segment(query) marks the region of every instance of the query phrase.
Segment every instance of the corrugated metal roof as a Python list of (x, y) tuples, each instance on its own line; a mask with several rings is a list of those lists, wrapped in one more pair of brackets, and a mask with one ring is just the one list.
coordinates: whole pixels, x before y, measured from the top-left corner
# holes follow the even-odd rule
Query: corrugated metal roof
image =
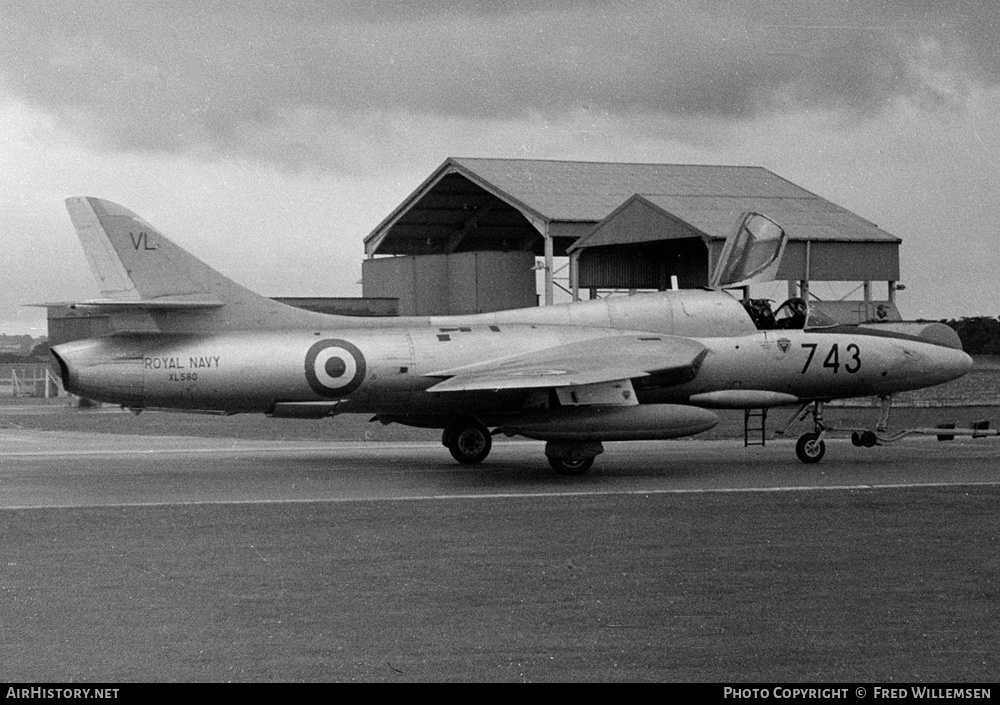
[(761, 167), (742, 166), (685, 165), (463, 158), (449, 160), (478, 176), (550, 220), (585, 221), (600, 221), (635, 193), (681, 196), (786, 197), (815, 196)]
[(449, 158), (364, 240), (369, 253), (416, 254), (454, 248), (457, 241), (463, 249), (487, 248), (491, 242), (502, 242), (504, 247), (536, 237), (529, 222), (598, 224), (637, 193), (661, 209), (671, 213), (713, 238), (727, 236), (740, 212), (759, 210), (782, 224), (793, 238), (851, 241), (900, 241), (870, 222), (758, 166), (681, 165), (473, 158)]
[(615, 244), (614, 228), (603, 229), (603, 225), (612, 223), (615, 215), (637, 199), (645, 201), (664, 213), (674, 217), (700, 231), (709, 239), (724, 239), (731, 234), (746, 212), (757, 212), (767, 215), (784, 228), (791, 240), (855, 242), (881, 242), (900, 243), (900, 239), (882, 230), (872, 223), (833, 203), (806, 192), (807, 196), (787, 197), (756, 196), (752, 197), (648, 194), (637, 194), (610, 215), (588, 235), (580, 239), (571, 249), (583, 247)]

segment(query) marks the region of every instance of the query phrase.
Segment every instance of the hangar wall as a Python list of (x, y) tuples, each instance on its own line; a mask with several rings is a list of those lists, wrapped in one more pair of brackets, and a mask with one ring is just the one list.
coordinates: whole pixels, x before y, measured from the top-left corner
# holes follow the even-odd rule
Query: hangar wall
[(388, 257), (364, 260), (362, 264), (363, 297), (394, 297), (399, 300), (399, 315), (446, 315), (488, 312), (536, 305), (534, 255), (530, 252), (473, 251), (469, 252), (433, 255)]
[[(872, 302), (872, 284), (885, 282), (888, 293), (885, 303), (894, 305), (899, 273), (899, 239), (871, 222), (763, 168), (740, 166), (588, 162), (450, 157), (366, 237), (365, 294), (400, 298), (400, 313), (455, 313), (534, 304), (535, 281), (520, 277), (495, 279), (505, 301), (497, 301), (483, 286), (483, 277), (497, 272), (480, 268), (465, 298), (444, 280), (458, 278), (463, 270), (438, 264), (408, 264), (407, 272), (395, 269), (404, 265), (377, 262), (401, 256), (435, 257), (461, 254), (520, 251), (543, 257), (544, 303), (553, 303), (556, 273), (568, 271), (568, 286), (557, 285), (575, 298), (603, 290), (666, 289), (675, 275), (681, 288), (706, 286), (726, 240), (746, 212), (764, 213), (788, 232), (789, 240), (777, 279), (788, 282), (789, 295), (810, 297), (809, 281), (860, 282), (865, 302)], [(383, 268), (389, 272), (377, 282), (366, 279)], [(568, 268), (553, 260), (567, 255)], [(412, 295), (422, 300), (407, 304)]]
[(788, 241), (778, 274), (777, 279), (792, 280), (831, 281), (896, 281), (900, 280), (899, 244), (888, 242), (854, 242)]

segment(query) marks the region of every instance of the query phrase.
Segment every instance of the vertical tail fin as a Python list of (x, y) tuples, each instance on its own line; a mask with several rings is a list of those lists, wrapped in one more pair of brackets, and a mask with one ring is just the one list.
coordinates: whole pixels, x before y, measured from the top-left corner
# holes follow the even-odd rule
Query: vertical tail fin
[(145, 310), (156, 315), (159, 328), (164, 331), (208, 328), (218, 330), (279, 326), (299, 319), (302, 312), (251, 291), (208, 266), (172, 242), (143, 219), (120, 205), (101, 199), (89, 197), (67, 198), (67, 207), (104, 300), (85, 304), (111, 311)]
[(121, 206), (103, 199), (79, 197), (67, 199), (67, 208), (102, 294), (111, 301), (126, 302), (176, 299), (221, 304), (251, 296), (261, 298), (206, 265), (170, 241), (142, 218)]

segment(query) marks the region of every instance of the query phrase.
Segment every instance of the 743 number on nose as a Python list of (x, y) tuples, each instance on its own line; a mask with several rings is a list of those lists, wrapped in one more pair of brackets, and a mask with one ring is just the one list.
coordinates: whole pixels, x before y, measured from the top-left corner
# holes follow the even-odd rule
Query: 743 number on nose
[[(835, 375), (841, 369), (850, 374), (857, 373), (861, 367), (860, 349), (854, 342), (845, 346), (844, 353), (844, 363), (841, 362), (841, 353), (839, 344), (834, 342), (822, 362), (822, 368), (831, 369)], [(801, 372), (803, 375), (807, 372), (816, 356), (819, 345), (815, 343), (802, 343), (800, 347), (810, 350)]]

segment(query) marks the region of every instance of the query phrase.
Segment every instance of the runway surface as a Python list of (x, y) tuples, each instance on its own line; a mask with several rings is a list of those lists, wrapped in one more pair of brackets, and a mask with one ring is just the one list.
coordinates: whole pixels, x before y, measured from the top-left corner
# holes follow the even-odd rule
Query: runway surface
[(799, 463), (789, 440), (745, 450), (740, 441), (611, 442), (588, 475), (562, 478), (549, 470), (541, 443), (498, 439), (488, 460), (476, 468), (458, 466), (437, 442), (384, 443), (246, 440), (0, 429), (0, 531), (4, 539), (0, 657), (7, 681), (443, 681), (975, 681), (989, 680), (997, 670), (996, 576), (1000, 573), (1000, 441), (984, 439), (940, 443), (926, 438), (867, 450), (835, 438), (818, 466)]
[(692, 441), (609, 443), (590, 473), (579, 477), (559, 477), (548, 468), (540, 442), (498, 440), (490, 457), (481, 466), (467, 467), (454, 463), (444, 447), (434, 442), (391, 443), (276, 441), (4, 430), (0, 432), (0, 506), (10, 508), (267, 502), (429, 499), (557, 494), (604, 494), (784, 490), (1000, 484), (1000, 442), (994, 439), (968, 439), (942, 443), (926, 436), (875, 449), (858, 449), (844, 439), (829, 440), (826, 458), (817, 465), (804, 465), (795, 458), (792, 440), (770, 441), (766, 447), (743, 448), (740, 441)]

